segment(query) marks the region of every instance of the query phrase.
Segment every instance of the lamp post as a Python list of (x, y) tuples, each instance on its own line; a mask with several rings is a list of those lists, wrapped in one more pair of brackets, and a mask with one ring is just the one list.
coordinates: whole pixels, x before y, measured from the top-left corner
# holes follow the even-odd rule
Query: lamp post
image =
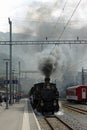
[(12, 104), (12, 20), (11, 22), (10, 18), (8, 18), (9, 25), (10, 35), (10, 45), (9, 43), (10, 47), (10, 104)]
[(4, 59), (2, 60), (6, 61), (6, 109), (8, 109), (8, 98), (9, 100), (8, 95), (8, 61), (10, 61), (10, 59)]
[(16, 70), (12, 70), (12, 74), (13, 80), (13, 95), (12, 93), (13, 97), (13, 105), (14, 103), (14, 71)]
[[(8, 84), (7, 82), (6, 85), (6, 109), (8, 109)], [(8, 82), (8, 62), (6, 62), (6, 81)]]
[(82, 85), (85, 85), (85, 74), (87, 71), (87, 69), (84, 69), (82, 66)]
[[(15, 92), (16, 96), (15, 94), (16, 98), (16, 102), (17, 102), (18, 90), (18, 84), (16, 82), (16, 94)], [(17, 82), (17, 78), (16, 76), (16, 80)]]
[(20, 64), (20, 60), (19, 62), (19, 86), (18, 90), (19, 94), (19, 100), (21, 97), (21, 89), (20, 78), (20, 67), (21, 69)]

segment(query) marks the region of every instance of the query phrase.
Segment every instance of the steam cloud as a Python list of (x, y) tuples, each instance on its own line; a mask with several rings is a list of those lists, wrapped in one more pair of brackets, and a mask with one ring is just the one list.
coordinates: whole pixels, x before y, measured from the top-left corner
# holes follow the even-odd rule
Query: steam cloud
[[(45, 53), (41, 52), (40, 46), (31, 46), (27, 47), (25, 46), (18, 48), (18, 45), (14, 50), (14, 55), (20, 55), (24, 60), (26, 64), (26, 68), (30, 70), (34, 70), (37, 65), (36, 62), (34, 55), (34, 52), (36, 56), (38, 52), (38, 51), (42, 53), (39, 54), (39, 63), (38, 67), (40, 71), (43, 75), (47, 77), (55, 75), (56, 78), (58, 82), (58, 88), (60, 86), (64, 93), (64, 88), (67, 84), (72, 83), (75, 79), (76, 72), (80, 69), (82, 65), (81, 60), (85, 62), (87, 62), (85, 59), (86, 59), (87, 53), (87, 45), (70, 45), (72, 46), (64, 45), (66, 46), (59, 45), (62, 46), (58, 49), (54, 48), (55, 54), (53, 55), (51, 54), (46, 52), (46, 48), (44, 46), (45, 51), (43, 52)], [(39, 7), (30, 10), (30, 5), (25, 19), (27, 22), (27, 19), (31, 19), (35, 20), (36, 19), (40, 19), (40, 21), (31, 21), (28, 23), (22, 25), (21, 28), (23, 28), (19, 31), (19, 26), (17, 27), (17, 31), (20, 32), (22, 33), (18, 35), (19, 34), (13, 36), (14, 39), (13, 40), (17, 39), (27, 40), (45, 40), (45, 37), (48, 37), (48, 40), (54, 39), (58, 39), (58, 37), (61, 33), (63, 29), (66, 22), (65, 19), (66, 14), (70, 15), (67, 13), (65, 11), (65, 16), (63, 15), (61, 15), (60, 19), (58, 22), (58, 17), (52, 16), (54, 10), (54, 13), (56, 9), (51, 7), (50, 5), (48, 8), (48, 5), (42, 6), (39, 2)], [(87, 39), (87, 26), (79, 26), (78, 22), (76, 23), (72, 23), (72, 24), (67, 26), (67, 28), (64, 33), (62, 39), (75, 39), (76, 41), (77, 36), (79, 36), (79, 40), (82, 39)], [(61, 10), (59, 10), (61, 6), (59, 5), (63, 3), (63, 2), (60, 1), (60, 4), (56, 7), (59, 12), (59, 15)], [(41, 75), (37, 76), (35, 78), (41, 77)], [(36, 75), (34, 74), (32, 77), (33, 77)], [(51, 47), (50, 45), (50, 49), (51, 51)], [(60, 49), (60, 53), (58, 53), (59, 51)], [(78, 13), (79, 14), (75, 16), (77, 16), (80, 14)], [(36, 5), (36, 3), (33, 4)], [(84, 51), (84, 56), (83, 54)]]

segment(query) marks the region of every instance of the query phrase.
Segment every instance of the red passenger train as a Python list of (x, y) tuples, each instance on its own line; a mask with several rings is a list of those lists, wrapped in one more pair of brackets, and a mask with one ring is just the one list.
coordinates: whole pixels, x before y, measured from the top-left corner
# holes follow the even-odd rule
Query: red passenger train
[(78, 102), (85, 103), (87, 102), (87, 86), (85, 85), (80, 85), (76, 86), (68, 87), (66, 90), (66, 97), (68, 101), (74, 101)]

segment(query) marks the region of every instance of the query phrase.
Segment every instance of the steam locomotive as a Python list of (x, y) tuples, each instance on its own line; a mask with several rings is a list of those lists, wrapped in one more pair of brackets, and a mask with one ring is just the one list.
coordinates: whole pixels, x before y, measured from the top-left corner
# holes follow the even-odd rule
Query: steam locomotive
[(58, 101), (59, 97), (59, 93), (56, 87), (56, 84), (54, 83), (50, 83), (50, 78), (45, 78), (45, 82), (34, 84), (34, 85), (31, 89), (29, 94), (30, 98), (30, 102), (33, 108), (34, 110), (35, 108), (38, 112), (43, 113), (41, 114), (52, 112), (50, 113), (54, 114), (54, 112), (58, 112), (59, 110), (59, 105)]

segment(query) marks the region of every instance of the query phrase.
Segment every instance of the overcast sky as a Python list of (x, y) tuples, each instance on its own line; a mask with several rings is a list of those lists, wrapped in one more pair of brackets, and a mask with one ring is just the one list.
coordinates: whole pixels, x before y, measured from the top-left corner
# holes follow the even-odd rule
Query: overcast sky
[[(13, 25), (13, 32), (19, 33), (22, 32), (28, 32), (29, 34), (30, 35), (35, 36), (39, 34), (40, 32), (40, 37), (45, 37), (47, 34), (50, 38), (54, 31), (57, 32), (59, 31), (59, 36), (66, 25), (66, 24), (72, 15), (73, 12), (75, 8), (78, 4), (80, 0), (14, 0), (0, 0), (0, 31), (4, 32), (8, 32), (9, 28), (8, 19), (9, 16), (11, 20)], [(87, 25), (87, 0), (81, 0), (81, 1), (78, 7), (70, 21), (65, 31), (69, 32), (70, 31), (71, 33), (70, 29), (76, 30), (85, 28)], [(47, 32), (46, 30), (47, 28)]]
[[(87, 41), (87, 0), (0, 0), (0, 32), (9, 32), (9, 27), (8, 18), (10, 18), (12, 22), (12, 32), (15, 33), (20, 33), (24, 34), (17, 37), (19, 38), (15, 40), (43, 40), (47, 37), (51, 40), (58, 39), (62, 32), (65, 27), (65, 30), (61, 38), (62, 39), (75, 39), (75, 41), (78, 35), (80, 39), (86, 39)], [(61, 64), (66, 67), (66, 70), (71, 70), (70, 73), (71, 76), (71, 71), (80, 68), (80, 70), (82, 69), (81, 62), (82, 64), (85, 60), (87, 63), (87, 56), (86, 58), (87, 52), (87, 47), (85, 46), (70, 46), (66, 45), (68, 46), (57, 47), (57, 52), (54, 47), (54, 46), (49, 47), (50, 53), (53, 49), (57, 56), (60, 49), (60, 54)], [(21, 58), (25, 61), (27, 67), (25, 68), (31, 70), (35, 69), (37, 60), (36, 53), (41, 52), (41, 48), (35, 47), (26, 46), (26, 47), (15, 46), (13, 49), (13, 55), (19, 56)], [(1, 47), (0, 52), (4, 50), (6, 54), (7, 50), (6, 50)], [(75, 66), (76, 68), (75, 69), (71, 67), (71, 66)], [(44, 52), (45, 51), (45, 47), (43, 47)], [(65, 76), (67, 72), (68, 71), (65, 71)], [(48, 53), (48, 49), (46, 46), (47, 51)], [(80, 65), (80, 67), (77, 66)], [(60, 75), (60, 73), (57, 74)], [(84, 56), (83, 54), (84, 51)]]

